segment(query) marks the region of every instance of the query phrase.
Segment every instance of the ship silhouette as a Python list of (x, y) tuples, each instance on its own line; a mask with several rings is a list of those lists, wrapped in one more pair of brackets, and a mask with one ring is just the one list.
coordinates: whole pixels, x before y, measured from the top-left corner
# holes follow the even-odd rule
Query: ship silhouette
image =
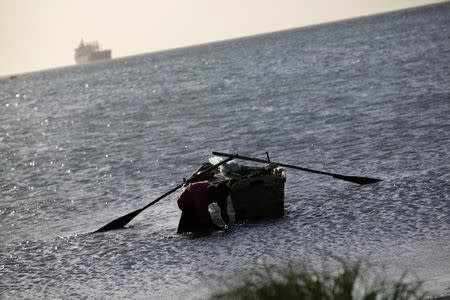
[(107, 60), (111, 60), (111, 50), (102, 50), (101, 47), (97, 41), (85, 42), (81, 39), (79, 46), (75, 50), (75, 54), (74, 56), (76, 64), (86, 64), (98, 61)]

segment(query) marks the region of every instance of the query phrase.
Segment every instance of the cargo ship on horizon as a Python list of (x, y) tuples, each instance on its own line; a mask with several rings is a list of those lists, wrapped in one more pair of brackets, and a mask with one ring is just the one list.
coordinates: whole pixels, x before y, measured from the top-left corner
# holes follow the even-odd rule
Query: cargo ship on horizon
[(86, 64), (98, 61), (109, 60), (111, 59), (111, 50), (102, 50), (101, 47), (97, 41), (94, 41), (85, 43), (82, 38), (79, 45), (75, 50), (75, 54), (74, 56), (76, 64)]

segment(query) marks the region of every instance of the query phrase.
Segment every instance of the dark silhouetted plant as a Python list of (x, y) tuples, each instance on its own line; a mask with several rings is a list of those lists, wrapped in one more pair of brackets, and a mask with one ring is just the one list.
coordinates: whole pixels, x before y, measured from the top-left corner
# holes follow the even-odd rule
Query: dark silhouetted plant
[(337, 271), (323, 271), (319, 272), (303, 264), (290, 264), (283, 267), (273, 266), (253, 271), (243, 276), (227, 282), (209, 298), (213, 300), (231, 299), (242, 300), (254, 300), (279, 299), (288, 300), (293, 299), (316, 300), (403, 300), (426, 299), (426, 295), (421, 288), (422, 283), (418, 281), (406, 281), (406, 275), (395, 281), (378, 278), (366, 279), (362, 276), (362, 263), (347, 264), (340, 260), (341, 268)]

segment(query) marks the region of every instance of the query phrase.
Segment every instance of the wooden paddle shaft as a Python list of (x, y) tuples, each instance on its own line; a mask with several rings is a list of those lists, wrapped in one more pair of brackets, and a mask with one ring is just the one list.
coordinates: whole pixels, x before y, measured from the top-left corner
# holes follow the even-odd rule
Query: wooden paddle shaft
[[(231, 158), (239, 159), (257, 162), (264, 163), (268, 163), (268, 161), (267, 160), (249, 157), (244, 156), (237, 154), (229, 154), (215, 151), (211, 153), (214, 155)], [(316, 174), (329, 175), (334, 176), (339, 174), (337, 174), (324, 172), (296, 166), (287, 164), (284, 164), (276, 162), (270, 161), (270, 163), (275, 164), (279, 166), (291, 168), (309, 172), (316, 173)]]
[(273, 162), (267, 160), (249, 157), (238, 155), (240, 154), (231, 154), (219, 152), (212, 152), (213, 155), (223, 156), (224, 157), (233, 158), (251, 161), (263, 163), (272, 163), (284, 167), (291, 168), (312, 173), (331, 176), (334, 178), (363, 185), (369, 184), (381, 181), (381, 179), (365, 177), (355, 176), (348, 176), (339, 174), (320, 171), (301, 167), (292, 165)]

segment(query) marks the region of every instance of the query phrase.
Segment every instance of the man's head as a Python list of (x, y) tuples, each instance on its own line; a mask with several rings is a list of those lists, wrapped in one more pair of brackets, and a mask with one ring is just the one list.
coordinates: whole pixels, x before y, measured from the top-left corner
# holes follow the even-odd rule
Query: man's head
[(227, 198), (230, 192), (230, 188), (228, 187), (227, 182), (223, 182), (213, 185), (210, 186), (210, 187), (212, 202), (226, 201)]

